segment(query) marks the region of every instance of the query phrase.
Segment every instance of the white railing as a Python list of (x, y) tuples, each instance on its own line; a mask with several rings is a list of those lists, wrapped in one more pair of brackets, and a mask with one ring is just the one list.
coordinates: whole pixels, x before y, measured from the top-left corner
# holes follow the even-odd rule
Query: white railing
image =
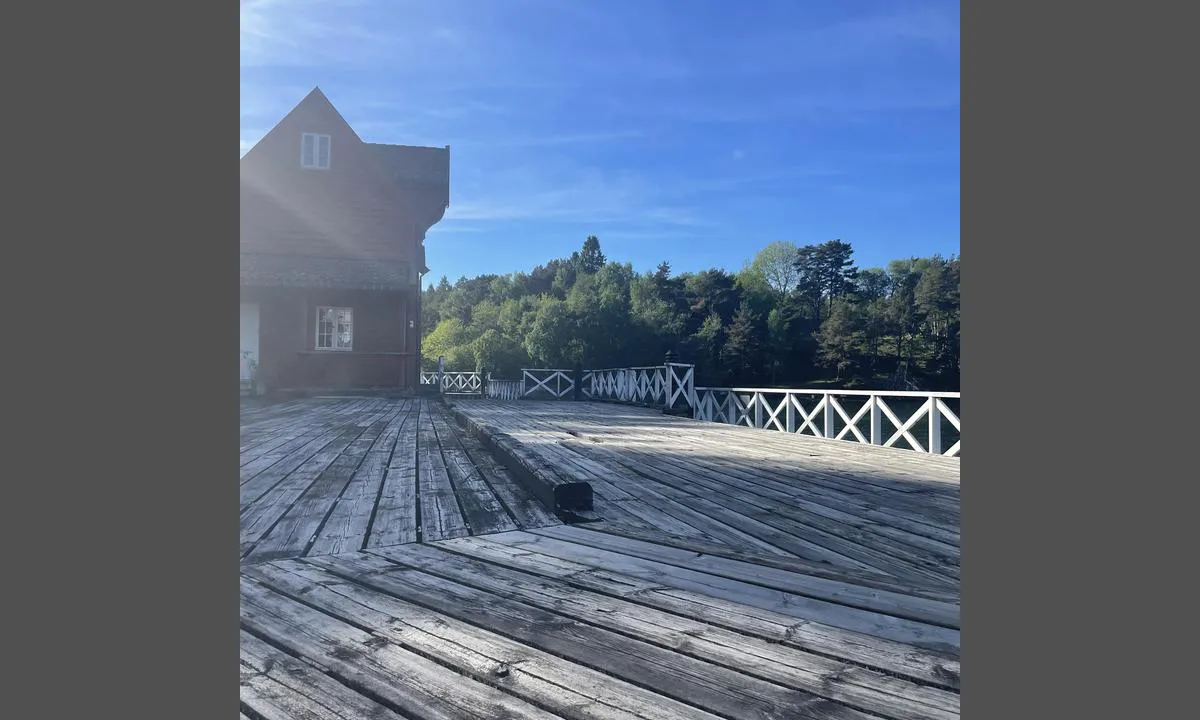
[(837, 390), (730, 388), (695, 387), (692, 405), (695, 419), (787, 432), (888, 447), (908, 447), (916, 451), (953, 457), (959, 455), (961, 441), (960, 392), (884, 392)]
[(545, 394), (555, 399), (561, 399), (572, 394), (575, 386), (571, 370), (557, 369), (522, 369), (522, 397), (534, 397)]
[(659, 366), (590, 370), (583, 372), (583, 394), (590, 400), (606, 400), (656, 406), (671, 409), (682, 403), (690, 407), (693, 394), (694, 366), (675, 363), (670, 363)]
[(524, 385), (523, 380), (499, 380), (489, 378), (486, 387), (486, 397), (503, 400), (516, 400), (521, 398), (524, 394)]
[[(449, 393), (481, 394), (483, 383), (481, 374), (477, 372), (443, 372), (442, 377), (441, 391)], [(439, 373), (435, 372), (421, 372), (419, 382), (423, 385), (437, 385)]]

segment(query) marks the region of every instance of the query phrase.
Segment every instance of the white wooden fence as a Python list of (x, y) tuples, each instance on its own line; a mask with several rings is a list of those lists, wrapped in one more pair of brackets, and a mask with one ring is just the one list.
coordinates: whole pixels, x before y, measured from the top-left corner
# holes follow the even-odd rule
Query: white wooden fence
[[(448, 393), (475, 394), (482, 394), (483, 378), (479, 372), (443, 372), (441, 392)], [(421, 372), (419, 382), (423, 385), (437, 385), (439, 373), (435, 372)]]
[(694, 366), (676, 363), (667, 363), (663, 365), (584, 371), (582, 378), (584, 395), (590, 399), (618, 401), (673, 409), (681, 404), (691, 406), (694, 378)]
[[(656, 366), (584, 370), (581, 375), (580, 396), (589, 400), (614, 401), (657, 407), (666, 410), (684, 409), (695, 419), (867, 444), (908, 449), (920, 452), (953, 457), (961, 455), (960, 392), (899, 392), (803, 389), (697, 387), (694, 383), (694, 366), (680, 363), (666, 363)], [(499, 399), (570, 399), (575, 393), (574, 371), (566, 369), (524, 369), (520, 380), (488, 380), (486, 397)]]
[(890, 447), (897, 447), (946, 456), (959, 456), (961, 444), (960, 392), (885, 392), (838, 390), (731, 388), (695, 387), (693, 417), (697, 419)]
[(565, 369), (522, 369), (522, 392), (521, 397), (526, 398), (548, 397), (554, 399), (561, 399), (573, 395), (575, 384), (572, 375), (574, 371)]
[(505, 400), (514, 400), (521, 399), (524, 395), (524, 384), (523, 380), (499, 380), (489, 378), (486, 387), (486, 397), (491, 398)]

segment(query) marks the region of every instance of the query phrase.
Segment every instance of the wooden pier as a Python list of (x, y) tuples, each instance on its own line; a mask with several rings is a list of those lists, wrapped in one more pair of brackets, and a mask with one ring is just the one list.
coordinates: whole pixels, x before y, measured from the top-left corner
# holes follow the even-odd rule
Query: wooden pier
[[(959, 459), (672, 417), (650, 409), (594, 402), (343, 398), (311, 398), (242, 413), (242, 714), (250, 718), (941, 718), (959, 717)], [(559, 502), (539, 487), (588, 487), (587, 509), (574, 494)]]

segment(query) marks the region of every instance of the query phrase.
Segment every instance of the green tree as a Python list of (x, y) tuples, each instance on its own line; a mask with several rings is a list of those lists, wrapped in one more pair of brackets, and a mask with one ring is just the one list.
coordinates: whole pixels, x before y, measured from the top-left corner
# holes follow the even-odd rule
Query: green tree
[(519, 378), (521, 369), (528, 366), (529, 358), (521, 343), (495, 329), (489, 329), (473, 342), (477, 371), (489, 371), (497, 378)]
[(448, 318), (441, 321), (437, 326), (422, 342), (422, 363), (425, 368), (430, 370), (436, 367), (438, 356), (446, 357), (446, 369), (452, 371), (469, 371), (475, 368), (475, 358), (469, 337), (461, 321), (456, 318)]
[(785, 310), (775, 307), (769, 310), (767, 317), (767, 359), (770, 369), (770, 379), (773, 386), (779, 381), (779, 372), (785, 363), (788, 351), (790, 336), (789, 325)]
[(932, 349), (926, 373), (943, 381), (950, 376), (957, 378), (959, 361), (959, 261), (955, 259), (946, 260), (934, 255), (928, 262), (915, 286), (913, 294), (917, 312), (927, 341)]
[(693, 360), (696, 366), (696, 371), (699, 377), (725, 377), (721, 362), (721, 350), (725, 343), (725, 329), (723, 321), (717, 313), (711, 311), (695, 333), (687, 339), (684, 349)]
[[(444, 277), (422, 290), (423, 365), (429, 367), (443, 354), (452, 371), (484, 367), (504, 377), (530, 366), (571, 367), (577, 360), (591, 367), (657, 364), (668, 349), (695, 365), (701, 383), (717, 385), (769, 384), (794, 387), (831, 376), (844, 383), (878, 381), (902, 367), (925, 388), (956, 389), (960, 362), (959, 259), (935, 257), (898, 259), (881, 268), (855, 269), (851, 245), (838, 240), (797, 248), (789, 243), (772, 242), (734, 275), (720, 268), (674, 274), (668, 261), (639, 276), (630, 265), (606, 261), (595, 236), (589, 236), (582, 249), (567, 258), (552, 259), (528, 272), (463, 278), (452, 284)], [(786, 259), (795, 253), (789, 276)]]
[(853, 373), (860, 365), (866, 343), (866, 329), (861, 309), (854, 302), (836, 302), (823, 323), (817, 337), (819, 349), (819, 358), (836, 373), (835, 380), (840, 381), (844, 375)]
[(580, 273), (596, 273), (608, 263), (601, 249), (599, 239), (593, 235), (589, 235), (585, 240), (581, 250), (574, 257)]
[(795, 264), (798, 278), (796, 292), (812, 306), (814, 320), (820, 325), (823, 306), (830, 312), (834, 301), (852, 289), (857, 272), (852, 259), (853, 250), (850, 244), (839, 240), (833, 240), (817, 245), (808, 245), (798, 249)]
[(568, 344), (574, 342), (573, 347), (578, 350), (579, 342), (573, 335), (574, 323), (564, 301), (559, 300), (543, 295), (536, 311), (533, 321), (524, 341), (525, 348), (532, 362), (541, 367), (559, 367), (567, 363), (566, 352)]
[(762, 361), (762, 335), (759, 326), (759, 319), (746, 302), (742, 302), (736, 311), (727, 332), (725, 342), (720, 354), (722, 364), (730, 377), (745, 383), (752, 383), (761, 375)]
[(795, 243), (784, 241), (776, 241), (767, 245), (755, 255), (748, 269), (752, 274), (757, 276), (780, 298), (787, 296), (795, 289), (800, 279), (800, 272), (797, 266), (799, 250)]

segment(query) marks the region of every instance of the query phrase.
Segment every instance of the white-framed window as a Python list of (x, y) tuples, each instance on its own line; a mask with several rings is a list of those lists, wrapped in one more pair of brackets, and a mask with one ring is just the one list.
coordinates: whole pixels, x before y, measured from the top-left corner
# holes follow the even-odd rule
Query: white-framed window
[(309, 169), (329, 169), (331, 157), (331, 136), (327, 134), (303, 133), (301, 147), (301, 166)]
[(353, 346), (353, 313), (351, 308), (341, 307), (318, 307), (316, 314), (316, 350), (351, 350)]

